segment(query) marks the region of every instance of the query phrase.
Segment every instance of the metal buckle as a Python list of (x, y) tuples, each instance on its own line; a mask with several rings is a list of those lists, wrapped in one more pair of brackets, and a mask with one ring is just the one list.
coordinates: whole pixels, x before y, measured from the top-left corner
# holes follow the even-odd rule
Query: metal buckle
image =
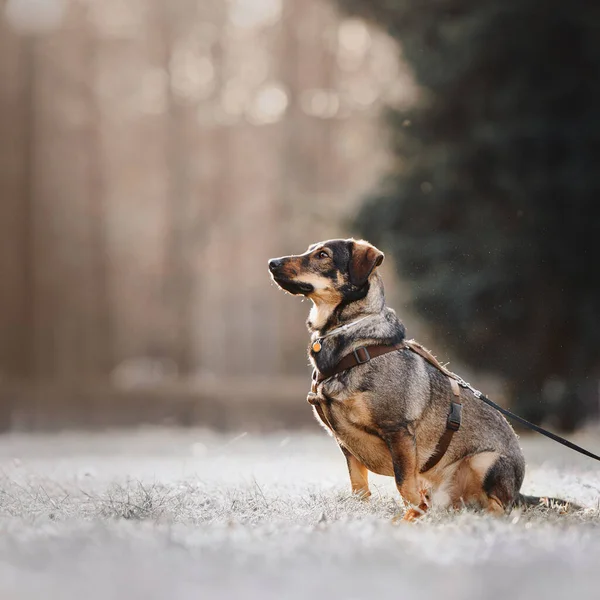
[[(354, 356), (358, 364), (363, 364), (370, 361), (371, 357), (366, 347), (362, 346), (364, 347), (360, 347), (353, 351)], [(365, 360), (361, 360), (358, 353), (361, 350), (365, 352), (366, 358)]]
[(451, 410), (447, 420), (447, 428), (453, 431), (457, 431), (460, 427), (462, 420), (462, 404), (451, 402)]

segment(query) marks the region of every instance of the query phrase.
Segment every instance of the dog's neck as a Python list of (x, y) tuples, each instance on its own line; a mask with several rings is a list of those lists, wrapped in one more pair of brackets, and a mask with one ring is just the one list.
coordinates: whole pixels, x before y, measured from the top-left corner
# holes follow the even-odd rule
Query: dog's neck
[(314, 304), (307, 326), (312, 335), (308, 353), (311, 364), (321, 373), (326, 373), (335, 367), (345, 355), (358, 345), (394, 345), (399, 343), (405, 338), (405, 329), (393, 310), (385, 305), (382, 280), (375, 272), (370, 279), (368, 288), (363, 290), (363, 295), (351, 300), (345, 304), (327, 307)]
[(336, 304), (310, 299), (313, 303), (307, 322), (307, 327), (314, 338), (324, 335), (332, 330), (368, 315), (380, 314), (385, 307), (385, 302), (382, 277), (375, 272), (370, 279), (364, 291), (359, 289), (356, 293), (358, 298), (351, 302)]

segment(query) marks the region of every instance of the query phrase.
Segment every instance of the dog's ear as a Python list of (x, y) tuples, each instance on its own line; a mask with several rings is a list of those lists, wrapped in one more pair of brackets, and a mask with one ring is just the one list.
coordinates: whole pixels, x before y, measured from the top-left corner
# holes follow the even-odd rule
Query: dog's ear
[(367, 242), (361, 241), (351, 241), (351, 255), (349, 265), (349, 277), (352, 284), (359, 287), (365, 285), (369, 277), (375, 268), (381, 265), (384, 259), (384, 254), (375, 247)]

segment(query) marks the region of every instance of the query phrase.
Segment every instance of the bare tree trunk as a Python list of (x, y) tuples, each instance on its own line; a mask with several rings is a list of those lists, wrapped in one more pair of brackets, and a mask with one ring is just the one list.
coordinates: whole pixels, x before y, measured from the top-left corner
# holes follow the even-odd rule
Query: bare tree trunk
[(87, 53), (87, 70), (89, 81), (87, 85), (89, 120), (89, 125), (86, 134), (86, 143), (88, 154), (88, 174), (89, 186), (88, 191), (89, 227), (93, 275), (90, 279), (94, 288), (90, 329), (93, 339), (89, 342), (93, 345), (89, 353), (90, 362), (88, 375), (99, 376), (108, 376), (114, 365), (112, 316), (112, 308), (110, 295), (109, 274), (110, 259), (107, 238), (107, 211), (103, 153), (101, 132), (102, 128), (102, 114), (95, 88), (97, 76), (97, 55), (99, 42), (90, 27), (87, 33), (85, 42)]
[(0, 433), (11, 428), (13, 406), (13, 390), (10, 385), (11, 379), (21, 382), (32, 377), (34, 370), (33, 348), (34, 342), (34, 311), (32, 237), (33, 191), (32, 187), (35, 144), (34, 86), (35, 74), (34, 39), (27, 36), (18, 36), (2, 30), (3, 26), (0, 22), (0, 36), (7, 35), (0, 42), (0, 68), (5, 75), (12, 78), (0, 91), (0, 146), (0, 263), (0, 275), (3, 286), (0, 296), (0, 378), (5, 386), (8, 382), (8, 389), (3, 389), (0, 398)]
[(26, 36), (22, 43), (24, 81), (22, 94), (23, 118), (23, 169), (21, 227), (20, 237), (21, 241), (20, 251), (22, 268), (20, 329), (21, 333), (18, 345), (18, 356), (15, 376), (24, 379), (35, 377), (37, 373), (35, 362), (35, 341), (36, 337), (35, 300), (33, 238), (34, 191), (33, 187), (36, 137), (35, 92), (36, 67), (35, 60), (35, 40)]
[[(200, 152), (212, 161), (213, 166), (208, 176), (204, 176), (205, 184), (203, 192), (201, 217), (198, 221), (196, 231), (197, 239), (201, 240), (203, 256), (205, 265), (195, 285), (202, 290), (199, 299), (202, 304), (196, 308), (202, 327), (200, 332), (195, 332), (195, 341), (200, 369), (221, 375), (237, 371), (229, 349), (222, 341), (229, 338), (226, 330), (224, 301), (227, 296), (227, 284), (222, 277), (214, 276), (214, 265), (208, 266), (217, 248), (219, 252), (223, 250), (222, 239), (226, 229), (233, 187), (233, 159), (234, 135), (231, 127), (208, 127), (201, 131), (201, 140)], [(219, 91), (225, 86), (227, 76), (225, 28), (226, 18), (226, 8), (222, 7), (214, 19), (219, 31), (219, 35), (212, 47), (211, 57), (215, 70), (215, 86)], [(235, 354), (240, 355), (237, 347)], [(219, 102), (215, 100), (213, 107)]]
[[(190, 235), (189, 216), (190, 188), (190, 176), (188, 167), (189, 149), (185, 107), (175, 97), (169, 76), (167, 87), (167, 147), (166, 152), (168, 164), (167, 174), (168, 180), (167, 216), (169, 220), (166, 228), (167, 242), (165, 277), (165, 297), (170, 308), (174, 324), (173, 346), (172, 353), (180, 374), (185, 376), (189, 374), (193, 368), (192, 317), (192, 282), (194, 275), (190, 267), (189, 239)], [(167, 74), (171, 74), (171, 57), (178, 29), (179, 13), (166, 2), (158, 0), (158, 18), (162, 33), (164, 65)]]

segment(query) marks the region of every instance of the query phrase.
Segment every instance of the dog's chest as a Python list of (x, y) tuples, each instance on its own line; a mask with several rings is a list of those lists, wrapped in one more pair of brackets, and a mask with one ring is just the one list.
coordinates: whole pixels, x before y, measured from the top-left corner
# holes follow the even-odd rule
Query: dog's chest
[(337, 440), (344, 446), (362, 463), (371, 471), (383, 475), (393, 475), (393, 467), (390, 453), (388, 447), (375, 432), (368, 398), (362, 394), (358, 394), (342, 399), (321, 400), (316, 413), (320, 420), (331, 429)]

